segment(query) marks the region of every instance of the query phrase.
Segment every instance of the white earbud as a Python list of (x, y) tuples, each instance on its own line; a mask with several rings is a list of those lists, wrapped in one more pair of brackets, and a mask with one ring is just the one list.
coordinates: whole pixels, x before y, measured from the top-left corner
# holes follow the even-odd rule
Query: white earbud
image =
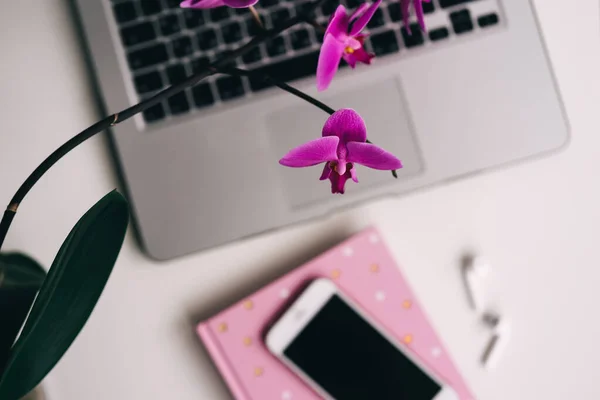
[(483, 322), (492, 329), (493, 334), (481, 357), (481, 364), (487, 369), (493, 368), (496, 364), (502, 352), (503, 352), (510, 337), (510, 326), (506, 318), (500, 317), (499, 313), (490, 312), (483, 314)]
[(463, 278), (469, 303), (474, 311), (480, 311), (483, 304), (483, 299), (482, 282), (489, 273), (491, 268), (488, 262), (484, 259), (480, 257), (475, 257), (465, 260), (463, 266)]
[(491, 267), (488, 261), (481, 257), (477, 256), (464, 259), (462, 267), (462, 274), (468, 301), (472, 309), (478, 314), (482, 315), (483, 322), (492, 332), (492, 337), (485, 348), (480, 361), (484, 368), (489, 369), (493, 368), (497, 363), (510, 337), (510, 328), (507, 320), (498, 313), (493, 311), (487, 311), (483, 309), (485, 300), (483, 286), (485, 278), (490, 274)]

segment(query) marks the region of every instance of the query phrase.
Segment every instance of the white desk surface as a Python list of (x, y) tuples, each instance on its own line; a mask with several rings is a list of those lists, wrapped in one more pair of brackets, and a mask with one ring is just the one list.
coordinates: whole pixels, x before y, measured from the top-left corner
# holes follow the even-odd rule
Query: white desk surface
[[(229, 393), (193, 332), (193, 322), (232, 302), (366, 226), (375, 225), (381, 229), (462, 373), (480, 400), (529, 399), (599, 399), (598, 368), (600, 361), (600, 184), (597, 176), (600, 171), (600, 48), (599, 9), (597, 0), (534, 0), (572, 127), (572, 140), (568, 148), (558, 154), (398, 198), (385, 199), (323, 219), (162, 264), (151, 261), (140, 252), (130, 231), (113, 274), (94, 312), (78, 339), (43, 384), (48, 400), (230, 399)], [(0, 199), (6, 203), (23, 180), (50, 151), (99, 118), (66, 0), (47, 0), (32, 2), (13, 1), (0, 12), (0, 130)], [(21, 206), (4, 248), (24, 250), (48, 266), (66, 234), (85, 210), (117, 184), (105, 138), (97, 137), (77, 149), (50, 171)], [(510, 345), (494, 371), (483, 371), (478, 360), (489, 336), (466, 304), (459, 273), (459, 260), (466, 251), (476, 251), (493, 261), (493, 271), (487, 282), (490, 303), (511, 319), (513, 331)]]

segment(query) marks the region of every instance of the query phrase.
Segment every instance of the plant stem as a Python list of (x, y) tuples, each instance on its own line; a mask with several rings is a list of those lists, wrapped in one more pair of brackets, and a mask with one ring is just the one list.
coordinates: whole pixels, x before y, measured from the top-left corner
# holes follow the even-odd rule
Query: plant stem
[[(237, 49), (220, 58), (209, 66), (177, 84), (163, 90), (151, 97), (139, 103), (117, 113), (111, 115), (97, 122), (72, 138), (61, 146), (51, 154), (33, 171), (19, 188), (11, 200), (0, 222), (0, 249), (3, 244), (18, 207), (30, 190), (49, 169), (64, 156), (76, 147), (88, 139), (112, 126), (124, 121), (199, 82), (203, 79), (215, 73), (216, 69), (222, 68), (235, 59), (247, 53), (261, 43), (271, 39), (282, 32), (297, 24), (306, 20), (301, 16), (288, 19), (274, 28), (262, 31), (245, 44)], [(311, 13), (326, 0), (315, 0), (307, 10), (307, 14)]]
[(264, 26), (260, 17), (260, 16), (254, 6), (250, 6), (249, 9), (258, 26), (262, 29), (264, 30)]
[(225, 68), (218, 71), (219, 72), (231, 75), (240, 76), (249, 76), (256, 75), (261, 77), (268, 82), (272, 83), (283, 90), (298, 97), (319, 108), (330, 115), (336, 111), (325, 104), (303, 92), (283, 82), (281, 82), (267, 75), (237, 68)]

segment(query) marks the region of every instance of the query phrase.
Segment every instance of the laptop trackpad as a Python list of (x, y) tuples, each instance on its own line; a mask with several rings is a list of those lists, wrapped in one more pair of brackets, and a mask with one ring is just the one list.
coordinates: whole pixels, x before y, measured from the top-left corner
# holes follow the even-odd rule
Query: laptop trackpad
[[(403, 179), (418, 174), (422, 169), (422, 162), (398, 80), (392, 77), (385, 80), (343, 92), (319, 94), (318, 98), (334, 109), (351, 108), (357, 111), (366, 121), (368, 140), (396, 155), (403, 162), (403, 168), (398, 171), (398, 180), (394, 179), (390, 172), (374, 170), (363, 166), (357, 166), (358, 184), (349, 180), (346, 184), (346, 191), (344, 198), (376, 186), (392, 185)], [(280, 109), (267, 116), (268, 140), (274, 153), (273, 157), (279, 159), (292, 148), (321, 136), (322, 127), (328, 116), (325, 112), (307, 103), (303, 103), (298, 102), (298, 106)], [(319, 181), (323, 165), (304, 168), (288, 168), (277, 165), (279, 176), (286, 196), (290, 201), (292, 208), (300, 207), (325, 200), (334, 201), (336, 197), (331, 194), (329, 181)]]

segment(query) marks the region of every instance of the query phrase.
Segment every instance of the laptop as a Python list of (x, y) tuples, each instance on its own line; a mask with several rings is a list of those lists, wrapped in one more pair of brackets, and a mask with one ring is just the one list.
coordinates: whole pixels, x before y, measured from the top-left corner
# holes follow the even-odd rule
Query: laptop
[[(332, 195), (328, 181), (319, 181), (321, 167), (293, 169), (280, 166), (277, 161), (290, 149), (320, 136), (327, 113), (276, 88), (237, 77), (216, 75), (115, 127), (110, 133), (117, 162), (130, 199), (138, 234), (146, 254), (161, 261), (336, 212), (380, 196), (393, 196), (552, 151), (568, 143), (568, 126), (531, 2), (524, 0), (433, 0), (424, 6), (427, 31), (422, 33), (412, 19), (412, 36), (402, 29), (399, 0), (385, 0), (367, 27), (370, 34), (365, 46), (378, 55), (371, 66), (360, 65), (354, 70), (342, 66), (328, 91), (316, 92), (315, 72), (320, 43), (312, 26), (297, 26), (235, 61), (240, 68), (261, 70), (304, 91), (336, 109), (353, 108), (365, 118), (369, 140), (395, 154), (404, 163), (395, 180), (389, 172), (358, 167), (359, 183), (347, 182), (345, 195)], [(245, 43), (257, 28), (248, 9), (217, 8), (206, 10), (180, 9), (178, 0), (76, 0), (105, 110), (112, 113), (136, 103), (205, 66), (220, 55)], [(306, 8), (306, 0), (259, 0), (257, 8), (268, 28)], [(324, 25), (340, 1), (327, 0), (315, 16)], [(359, 6), (360, 0), (340, 0), (349, 9)]]

